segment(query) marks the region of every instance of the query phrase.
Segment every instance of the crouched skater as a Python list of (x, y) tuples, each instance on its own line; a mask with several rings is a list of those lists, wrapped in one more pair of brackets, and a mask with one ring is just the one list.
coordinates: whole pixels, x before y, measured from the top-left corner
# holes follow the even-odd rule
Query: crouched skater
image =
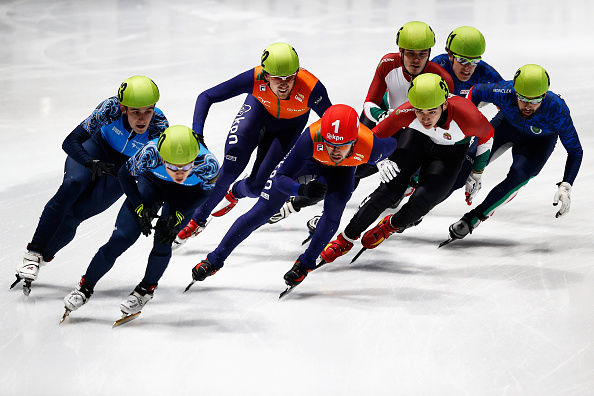
[[(153, 247), (150, 253), (144, 277), (129, 296), (122, 301), (120, 308), (124, 316), (139, 313), (147, 302), (151, 300), (159, 281), (168, 265), (171, 255), (171, 245), (180, 229), (185, 226), (194, 210), (206, 201), (214, 186), (219, 170), (219, 163), (213, 154), (201, 143), (198, 135), (188, 127), (177, 125), (166, 129), (160, 138), (152, 140), (122, 166), (117, 176), (127, 197), (117, 217), (114, 231), (108, 242), (98, 250), (76, 288), (64, 300), (65, 310), (64, 318), (71, 312), (85, 304), (92, 295), (96, 284), (113, 266), (116, 259), (135, 243), (141, 233), (148, 237), (155, 230)], [(152, 227), (152, 220), (158, 217), (156, 225)], [(161, 209), (160, 217), (157, 213)]]
[(288, 286), (298, 285), (316, 265), (316, 260), (323, 249), (338, 228), (343, 211), (352, 194), (355, 180), (355, 166), (366, 163), (374, 164), (391, 154), (396, 149), (396, 139), (379, 139), (366, 127), (359, 124), (357, 112), (350, 106), (339, 104), (330, 107), (319, 120), (310, 125), (301, 135), (293, 148), (272, 173), (257, 202), (251, 209), (236, 220), (215, 250), (192, 269), (193, 282), (200, 281), (214, 274), (223, 267), (224, 262), (234, 249), (257, 228), (262, 225), (282, 206), (289, 196), (300, 196), (308, 198), (324, 197), (324, 211), (308, 248), (296, 261), (292, 268), (283, 276)]

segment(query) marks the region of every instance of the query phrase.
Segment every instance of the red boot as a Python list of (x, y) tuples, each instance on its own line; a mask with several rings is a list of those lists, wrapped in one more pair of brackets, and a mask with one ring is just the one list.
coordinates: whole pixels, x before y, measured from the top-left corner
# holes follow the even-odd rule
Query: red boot
[(174, 248), (179, 246), (185, 243), (190, 237), (194, 237), (200, 233), (205, 229), (206, 225), (201, 226), (192, 219), (191, 219), (189, 223), (179, 232), (173, 244)]
[(361, 241), (363, 246), (368, 249), (372, 249), (376, 247), (380, 244), (392, 234), (401, 230), (392, 226), (390, 222), (392, 215), (387, 215), (373, 228), (364, 234)]
[(323, 260), (327, 263), (331, 263), (332, 262), (339, 257), (347, 253), (352, 249), (354, 245), (352, 240), (348, 239), (342, 233), (337, 236), (337, 238), (329, 243), (324, 249), (320, 255)]
[(215, 209), (212, 214), (213, 217), (220, 217), (226, 214), (230, 211), (236, 206), (238, 202), (238, 198), (234, 196), (230, 188), (224, 198), (221, 202)]

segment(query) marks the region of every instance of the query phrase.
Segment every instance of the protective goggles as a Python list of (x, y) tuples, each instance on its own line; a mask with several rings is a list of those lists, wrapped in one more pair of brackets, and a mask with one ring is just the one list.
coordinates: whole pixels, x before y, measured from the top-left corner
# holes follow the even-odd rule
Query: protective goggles
[(174, 172), (182, 171), (185, 172), (191, 170), (193, 167), (193, 162), (180, 167), (177, 166), (164, 161), (164, 163), (165, 167)]
[(469, 65), (471, 66), (475, 66), (479, 64), (481, 60), (481, 58), (469, 59), (458, 55), (454, 55), (454, 59), (463, 66)]
[(330, 142), (325, 139), (322, 139), (323, 142), (328, 145), (339, 149), (343, 149), (353, 144), (354, 142), (355, 141), (351, 141), (344, 143), (337, 144), (333, 143)]
[(527, 98), (523, 96), (516, 92), (517, 97), (520, 102), (525, 103), (533, 104), (537, 104), (541, 103), (544, 98), (545, 95), (544, 94), (536, 98)]
[(292, 74), (287, 76), (274, 76), (270, 75), (270, 78), (272, 81), (279, 82), (283, 81), (288, 82), (295, 80), (297, 73), (298, 72), (296, 72)]

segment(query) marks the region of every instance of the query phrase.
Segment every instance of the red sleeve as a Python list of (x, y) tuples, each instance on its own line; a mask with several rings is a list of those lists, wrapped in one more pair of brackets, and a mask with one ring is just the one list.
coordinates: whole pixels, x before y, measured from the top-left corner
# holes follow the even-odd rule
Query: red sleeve
[(372, 131), (377, 137), (382, 138), (388, 137), (393, 135), (401, 129), (410, 125), (416, 117), (414, 109), (409, 102), (405, 102), (391, 113), (389, 116), (372, 129)]
[(475, 136), (479, 138), (479, 144), (493, 137), (493, 127), (486, 118), (469, 99), (457, 96), (453, 96), (448, 99), (449, 103), (454, 103), (454, 119), (466, 136)]

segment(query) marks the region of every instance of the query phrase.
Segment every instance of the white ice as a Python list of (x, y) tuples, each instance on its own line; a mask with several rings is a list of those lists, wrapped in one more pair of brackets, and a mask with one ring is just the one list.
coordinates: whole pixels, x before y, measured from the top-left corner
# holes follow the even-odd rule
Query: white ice
[[(0, 280), (0, 395), (198, 394), (203, 395), (594, 395), (593, 165), (592, 96), (594, 90), (591, 18), (594, 12), (591, 1), (427, 0), (409, 2), (380, 0), (278, 1), (253, 0), (185, 1), (129, 0), (125, 1), (7, 0), (0, 2), (0, 181)], [(235, 218), (256, 201), (246, 199), (226, 217), (212, 221), (205, 232), (174, 255), (154, 297), (138, 319), (114, 330), (110, 324), (120, 316), (119, 303), (142, 278), (151, 241), (144, 237), (118, 260), (112, 270), (99, 282), (91, 301), (60, 324), (64, 296), (72, 290), (97, 249), (108, 240), (120, 203), (80, 226), (76, 239), (42, 270), (29, 297), (8, 287), (44, 206), (60, 184), (65, 155), (60, 146), (65, 136), (128, 77), (139, 73), (154, 78), (162, 93), (159, 106), (173, 124), (190, 125), (196, 96), (202, 91), (258, 64), (263, 47), (277, 41), (289, 41), (298, 51), (302, 64), (324, 82), (334, 103), (346, 103), (360, 109), (380, 56), (395, 50), (396, 29), (412, 19), (430, 23), (438, 37), (432, 55), (441, 54), (449, 31), (465, 24), (480, 28), (487, 40), (485, 59), (508, 80), (523, 63), (540, 63), (551, 73), (552, 90), (565, 96), (586, 153), (573, 190), (571, 213), (556, 220), (553, 196), (562, 177), (566, 154), (560, 143), (541, 173), (513, 200), (467, 238), (438, 250), (450, 224), (468, 210), (461, 191), (433, 210), (418, 227), (396, 236), (350, 265), (354, 252), (312, 274), (287, 299), (277, 300), (285, 286), (282, 277), (302, 250), (306, 221), (320, 209), (308, 208), (280, 223), (259, 228), (231, 256), (221, 272), (181, 294), (191, 278), (191, 267), (213, 250)], [(220, 158), (226, 134), (243, 96), (212, 106), (205, 132), (207, 143)], [(509, 153), (488, 166), (479, 200), (508, 172)], [(342, 219), (345, 226), (362, 198), (379, 182), (374, 176), (365, 180), (352, 198)]]

